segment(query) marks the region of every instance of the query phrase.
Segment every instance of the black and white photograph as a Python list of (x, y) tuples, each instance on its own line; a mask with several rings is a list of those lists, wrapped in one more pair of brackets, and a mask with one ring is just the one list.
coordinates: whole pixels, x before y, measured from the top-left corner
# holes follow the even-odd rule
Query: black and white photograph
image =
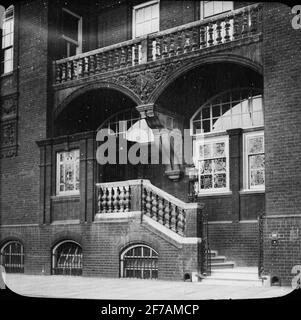
[[(107, 315), (119, 317), (173, 314), (200, 315), (200, 300), (245, 300), (281, 298), (301, 289), (301, 5), (275, 2), (171, 0), (27, 0), (0, 2), (0, 137), (0, 295), (8, 289), (17, 296), (34, 298), (37, 303), (41, 298), (107, 301), (98, 311), (102, 320)], [(149, 306), (141, 310), (134, 307), (117, 308), (112, 301), (143, 301)], [(152, 300), (163, 301), (161, 306), (152, 304)], [(163, 304), (176, 299), (180, 304)]]

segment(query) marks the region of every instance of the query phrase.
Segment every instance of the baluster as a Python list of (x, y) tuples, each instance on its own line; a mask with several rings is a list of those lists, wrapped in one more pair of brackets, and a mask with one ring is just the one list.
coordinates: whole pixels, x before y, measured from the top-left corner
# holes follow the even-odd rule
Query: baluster
[(158, 219), (158, 212), (157, 203), (158, 205), (157, 199), (157, 195), (154, 193), (152, 193), (152, 201), (151, 214), (152, 220), (153, 218), (156, 222)]
[(164, 202), (163, 198), (159, 197), (158, 202), (158, 217), (157, 221), (162, 224), (163, 224), (164, 218), (164, 205), (163, 201)]
[(134, 63), (132, 64), (136, 65), (139, 64), (139, 47), (137, 43), (135, 43), (134, 46), (134, 54), (133, 61)]
[(90, 74), (94, 74), (95, 72), (95, 56), (93, 55), (89, 57), (89, 66)]
[(175, 51), (174, 38), (174, 34), (172, 34), (174, 33), (170, 34), (170, 39), (169, 52), (169, 56), (173, 56), (175, 55)]
[(84, 60), (84, 76), (89, 76), (89, 65), (90, 57), (85, 57)]
[(100, 188), (98, 189), (97, 190), (97, 213), (101, 213), (102, 211), (102, 189)]
[(120, 65), (122, 68), (126, 66), (126, 54), (124, 46), (123, 48), (122, 46), (121, 51)]
[(194, 51), (198, 49), (199, 47), (198, 31), (198, 28), (196, 27), (195, 26), (192, 30), (192, 51)]
[(155, 57), (157, 61), (158, 60), (161, 58), (161, 38), (159, 37), (157, 38), (156, 39), (156, 53)]
[(200, 28), (200, 47), (202, 48), (206, 47), (206, 28), (203, 24)]
[(177, 45), (178, 45), (176, 50), (176, 54), (178, 55), (182, 53), (182, 33), (180, 30), (177, 34)]
[(62, 82), (66, 81), (67, 79), (67, 74), (66, 76), (67, 70), (66, 71), (67, 68), (66, 63), (63, 63), (62, 66)]
[(110, 187), (108, 188), (107, 203), (108, 213), (112, 213), (112, 207), (113, 201), (112, 196), (113, 198), (112, 189), (113, 191), (112, 187)]
[(170, 225), (170, 229), (176, 232), (177, 216), (177, 207), (173, 204), (171, 204), (171, 214)]
[(216, 38), (217, 44), (221, 44), (222, 42), (222, 36), (221, 32), (222, 28), (221, 22), (219, 19), (216, 23), (216, 31), (217, 35)]
[(61, 70), (61, 66), (60, 64), (56, 64), (55, 67), (56, 80), (55, 78), (56, 82), (56, 83), (60, 83), (62, 81)]
[(249, 29), (249, 14), (247, 10), (246, 9), (243, 13), (242, 30), (242, 37), (243, 37), (247, 36)]
[(151, 201), (151, 192), (148, 190), (146, 190), (146, 199), (145, 197), (146, 203), (145, 205), (146, 215), (150, 217), (152, 216), (151, 211), (152, 206)]
[(78, 78), (82, 77), (83, 75), (83, 58), (81, 58), (80, 60), (79, 58), (78, 65)]
[(212, 23), (209, 23), (208, 28), (208, 32), (209, 38), (208, 42), (209, 46), (212, 46), (214, 43), (213, 34), (214, 30), (213, 25)]
[(107, 57), (108, 58), (106, 54), (105, 53), (101, 53), (101, 72), (103, 72), (107, 71), (107, 65), (108, 61)]
[(185, 222), (185, 210), (183, 209), (179, 209), (177, 220), (177, 233), (180, 233), (178, 234), (182, 235), (184, 234)]
[(119, 211), (118, 208), (119, 210), (118, 206), (119, 202), (118, 187), (114, 187), (112, 188), (113, 190), (113, 212), (117, 213)]
[(107, 211), (107, 190), (108, 189), (104, 188), (102, 190), (102, 213), (106, 213)]
[(146, 214), (146, 195), (147, 197), (146, 193), (146, 189), (144, 187), (142, 190), (142, 210), (143, 214)]
[(95, 71), (96, 73), (100, 73), (101, 69), (101, 56), (100, 54), (96, 54), (96, 66)]
[(128, 46), (127, 49), (127, 59), (126, 63), (127, 67), (129, 67), (133, 65), (133, 59), (132, 46)]
[(120, 62), (119, 49), (115, 49), (113, 55), (114, 53), (114, 59), (113, 68), (115, 69), (119, 69), (120, 67)]
[(130, 211), (130, 186), (125, 186), (125, 190), (124, 205), (125, 206), (124, 211), (126, 212)]
[(233, 39), (235, 40), (239, 38), (240, 37), (240, 33), (239, 28), (240, 30), (241, 13), (240, 15), (234, 15), (233, 20)]
[(250, 30), (252, 33), (256, 33), (257, 29), (258, 17), (257, 19), (258, 15), (258, 9), (256, 8), (254, 9), (252, 9), (250, 13), (251, 17), (251, 30)]
[(164, 213), (164, 225), (168, 228), (170, 228), (170, 202), (166, 201), (165, 200)]
[(117, 188), (119, 189), (119, 212), (124, 212), (125, 208), (124, 206), (125, 202), (125, 196), (124, 187)]
[(74, 60), (73, 63), (73, 79), (77, 79), (78, 77), (78, 60)]
[(230, 21), (228, 17), (226, 17), (225, 22), (225, 37), (224, 35), (225, 42), (229, 42), (230, 40)]
[(72, 75), (71, 74), (72, 70), (71, 61), (68, 61), (67, 64), (67, 81), (72, 79)]
[(112, 55), (112, 51), (109, 51), (106, 56), (107, 56), (107, 70), (112, 70), (113, 66), (112, 60), (113, 56)]
[(168, 45), (166, 36), (163, 36), (162, 47), (162, 57), (165, 58), (168, 56)]
[(186, 53), (190, 51), (190, 39), (189, 30), (186, 30), (185, 33), (185, 42), (184, 49), (184, 53)]

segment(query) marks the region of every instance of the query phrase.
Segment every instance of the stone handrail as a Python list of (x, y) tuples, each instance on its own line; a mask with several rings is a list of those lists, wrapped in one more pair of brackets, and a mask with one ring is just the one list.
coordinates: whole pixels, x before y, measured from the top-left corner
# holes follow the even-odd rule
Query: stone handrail
[(185, 230), (188, 224), (189, 233), (196, 225), (197, 213), (203, 206), (198, 203), (186, 203), (178, 199), (166, 192), (152, 185), (149, 180), (131, 180), (126, 181), (103, 183), (96, 184), (97, 211), (96, 215), (108, 213), (122, 213), (132, 211), (141, 211), (143, 215), (147, 216), (182, 236), (187, 236), (187, 232)]
[(262, 28), (262, 4), (254, 4), (213, 17), (193, 22), (177, 27), (172, 28), (134, 39), (91, 51), (64, 59), (58, 60), (54, 62), (54, 80), (55, 84), (59, 84), (111, 71), (125, 68), (184, 54), (238, 40), (254, 35), (261, 34)]

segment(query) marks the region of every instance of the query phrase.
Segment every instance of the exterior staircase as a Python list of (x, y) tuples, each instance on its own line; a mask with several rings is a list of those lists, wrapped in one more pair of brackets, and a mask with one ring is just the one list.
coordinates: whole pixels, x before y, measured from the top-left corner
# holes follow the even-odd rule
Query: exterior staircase
[(227, 257), (218, 255), (218, 252), (214, 250), (210, 250), (211, 266), (211, 275), (204, 278), (202, 278), (202, 283), (210, 285), (217, 285), (240, 286), (254, 286), (258, 287), (263, 285), (262, 280), (258, 276), (258, 267), (236, 267), (235, 262), (231, 261), (227, 261)]

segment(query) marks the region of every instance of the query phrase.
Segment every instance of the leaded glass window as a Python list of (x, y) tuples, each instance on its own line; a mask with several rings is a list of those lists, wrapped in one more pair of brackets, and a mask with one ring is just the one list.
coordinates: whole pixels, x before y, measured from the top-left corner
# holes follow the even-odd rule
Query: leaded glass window
[(79, 193), (79, 150), (77, 149), (67, 152), (61, 152), (57, 153), (57, 195), (66, 194), (74, 194)]
[(246, 152), (245, 158), (246, 166), (246, 185), (247, 189), (260, 189), (264, 188), (265, 184), (265, 165), (264, 142), (264, 136), (263, 132), (256, 132), (254, 133), (250, 133), (245, 135)]
[(229, 184), (228, 141), (228, 137), (224, 137), (217, 139), (208, 139), (196, 142), (195, 147), (195, 159), (196, 165), (198, 169), (198, 176), (199, 178), (196, 187), (196, 191), (200, 193), (208, 191), (223, 191), (228, 190)]

